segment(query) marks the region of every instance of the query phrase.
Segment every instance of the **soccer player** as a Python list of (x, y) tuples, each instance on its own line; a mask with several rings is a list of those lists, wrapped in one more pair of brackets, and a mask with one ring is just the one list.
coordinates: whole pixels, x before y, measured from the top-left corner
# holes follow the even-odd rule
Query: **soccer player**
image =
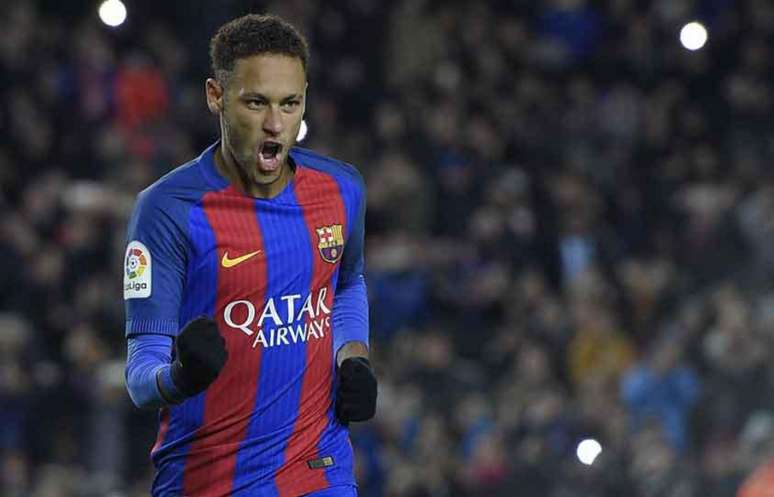
[(376, 409), (376, 380), (368, 360), (368, 313), (363, 267), (365, 193), (362, 178), (353, 166), (294, 146), (305, 109), (308, 50), (306, 42), (294, 27), (278, 17), (247, 15), (223, 25), (211, 40), (212, 77), (205, 82), (207, 105), (220, 121), (220, 139), (191, 162), (176, 168), (139, 194), (128, 228), (124, 278), (128, 351), (126, 378), (131, 399), (140, 407), (160, 408), (160, 429), (150, 456), (157, 470), (152, 489), (153, 497), (298, 496), (355, 496), (356, 492), (348, 422), (371, 419)]

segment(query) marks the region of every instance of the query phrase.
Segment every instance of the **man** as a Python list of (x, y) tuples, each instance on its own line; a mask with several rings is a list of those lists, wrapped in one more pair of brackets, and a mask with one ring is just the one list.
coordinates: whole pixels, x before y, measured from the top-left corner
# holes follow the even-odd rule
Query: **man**
[(249, 15), (223, 25), (210, 42), (213, 77), (206, 81), (207, 106), (219, 117), (221, 138), (194, 160), (170, 172), (139, 195), (129, 226), (124, 278), (128, 341), (127, 382), (130, 396), (139, 407), (161, 407), (159, 435), (150, 455), (157, 469), (152, 492), (154, 496), (356, 496), (348, 422), (370, 419), (375, 412), (376, 382), (368, 361), (368, 314), (363, 269), (365, 191), (361, 176), (352, 166), (294, 146), (305, 109), (308, 50), (304, 38), (290, 25), (278, 17)]

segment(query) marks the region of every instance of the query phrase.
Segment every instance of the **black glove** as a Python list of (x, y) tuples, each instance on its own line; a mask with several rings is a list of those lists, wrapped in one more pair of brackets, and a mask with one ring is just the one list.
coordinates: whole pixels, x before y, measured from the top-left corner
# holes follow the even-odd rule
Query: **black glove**
[(365, 357), (351, 357), (343, 360), (339, 368), (339, 384), (337, 393), (336, 416), (341, 422), (346, 424), (351, 421), (364, 421), (373, 417), (375, 413), (377, 394), (377, 381), (368, 361)]
[(171, 377), (176, 387), (184, 394), (189, 397), (197, 394), (206, 389), (216, 378), (225, 364), (228, 356), (224, 339), (220, 334), (215, 323), (211, 318), (204, 316), (199, 316), (188, 323), (182, 330), (175, 342), (176, 358), (171, 367)]

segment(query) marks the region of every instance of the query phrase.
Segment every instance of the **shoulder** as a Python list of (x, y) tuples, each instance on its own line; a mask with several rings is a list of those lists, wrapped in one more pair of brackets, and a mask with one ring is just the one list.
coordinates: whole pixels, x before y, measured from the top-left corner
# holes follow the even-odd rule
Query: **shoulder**
[(138, 193), (135, 202), (134, 210), (129, 226), (131, 233), (146, 232), (153, 230), (166, 232), (170, 236), (178, 234), (188, 233), (188, 220), (190, 211), (209, 189), (199, 166), (199, 159), (194, 159), (170, 171), (143, 190)]
[(171, 212), (195, 204), (207, 190), (207, 184), (201, 172), (198, 159), (194, 159), (170, 171), (137, 194), (136, 208), (167, 211)]
[(293, 147), (291, 150), (291, 156), (301, 165), (331, 176), (341, 183), (360, 192), (365, 192), (365, 184), (361, 173), (355, 166), (349, 163), (317, 153), (311, 150), (299, 147)]

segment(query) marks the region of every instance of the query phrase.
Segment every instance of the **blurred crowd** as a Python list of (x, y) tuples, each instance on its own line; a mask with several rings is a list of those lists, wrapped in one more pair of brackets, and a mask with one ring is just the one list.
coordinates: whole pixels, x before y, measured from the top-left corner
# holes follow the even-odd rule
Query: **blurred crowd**
[[(307, 2), (294, 0), (261, 4), (261, 10), (284, 15), (305, 30), (312, 46), (306, 146), (358, 165), (368, 184), (367, 275), (371, 305), (372, 355), (381, 382), (376, 420), (353, 427), (361, 495), (366, 497), (525, 496), (568, 497), (759, 497), (774, 488), (774, 369), (769, 365), (774, 335), (774, 88), (772, 79), (774, 4), (766, 0), (521, 0), (477, 2), (431, 0)], [(148, 453), (155, 437), (156, 415), (133, 408), (124, 388), (125, 341), (121, 281), (126, 222), (137, 192), (214, 141), (219, 130), (205, 107), (206, 42), (218, 24), (247, 10), (236, 1), (225, 2), (196, 30), (151, 16), (114, 30), (101, 26), (91, 7), (68, 15), (45, 2), (12, 0), (0, 18), (0, 209), (0, 494), (9, 497), (146, 496), (152, 474)], [(709, 45), (694, 53), (677, 41), (681, 24), (699, 18), (710, 31)], [(603, 450), (589, 466), (575, 452), (583, 439), (596, 439)]]

